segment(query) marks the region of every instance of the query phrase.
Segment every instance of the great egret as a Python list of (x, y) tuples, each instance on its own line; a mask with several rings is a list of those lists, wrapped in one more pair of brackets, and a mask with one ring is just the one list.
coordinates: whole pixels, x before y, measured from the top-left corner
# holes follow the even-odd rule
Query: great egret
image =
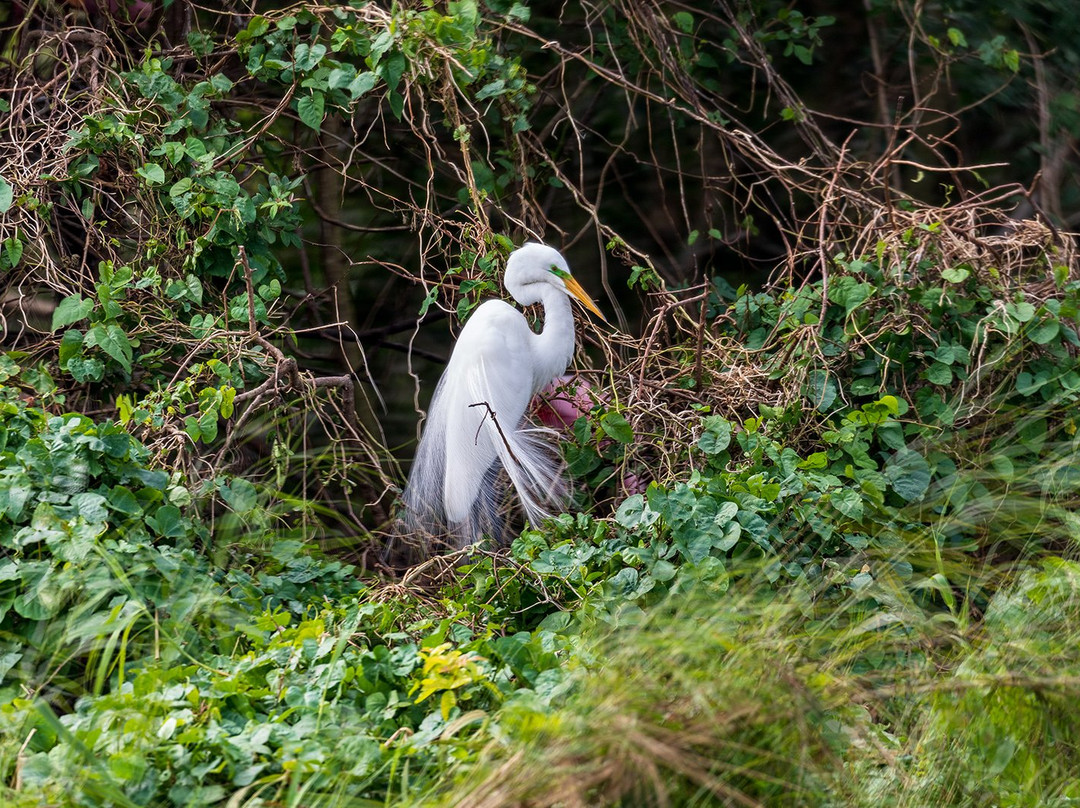
[(521, 312), (502, 300), (489, 300), (477, 308), (462, 330), (434, 394), (404, 495), (406, 525), (442, 539), (453, 548), (477, 542), (485, 534), (500, 539), (497, 480), (500, 468), (505, 469), (530, 521), (535, 524), (548, 514), (546, 506), (562, 502), (567, 494), (558, 458), (543, 439), (553, 431), (529, 427), (523, 418), (533, 396), (566, 370), (574, 352), (575, 336), (570, 297), (603, 319), (600, 311), (572, 275), (564, 258), (556, 249), (537, 243), (527, 243), (509, 255), (503, 286), (520, 305), (543, 304), (544, 324), (540, 334), (532, 330)]

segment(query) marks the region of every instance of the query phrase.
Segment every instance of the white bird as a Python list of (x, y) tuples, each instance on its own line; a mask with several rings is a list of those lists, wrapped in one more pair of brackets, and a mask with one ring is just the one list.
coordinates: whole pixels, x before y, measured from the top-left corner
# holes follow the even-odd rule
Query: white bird
[(435, 391), (404, 494), (405, 522), (409, 529), (434, 536), (455, 548), (478, 542), (484, 534), (500, 539), (498, 474), (505, 469), (531, 523), (535, 525), (549, 514), (547, 507), (565, 502), (566, 492), (559, 458), (543, 438), (553, 431), (528, 425), (524, 417), (533, 396), (566, 370), (575, 349), (575, 335), (570, 296), (604, 320), (603, 315), (572, 275), (565, 259), (556, 249), (537, 243), (528, 243), (510, 254), (504, 277), (505, 288), (520, 305), (542, 304), (545, 314), (541, 333), (534, 332), (521, 312), (502, 300), (489, 300), (478, 307), (463, 328)]

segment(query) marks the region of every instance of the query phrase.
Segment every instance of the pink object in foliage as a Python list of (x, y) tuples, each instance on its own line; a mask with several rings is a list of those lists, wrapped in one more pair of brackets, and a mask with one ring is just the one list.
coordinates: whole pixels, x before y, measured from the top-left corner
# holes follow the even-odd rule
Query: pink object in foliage
[(539, 419), (544, 425), (557, 430), (569, 430), (578, 418), (589, 413), (595, 402), (590, 392), (592, 388), (588, 382), (571, 375), (564, 375), (556, 378), (539, 393), (534, 401), (534, 411)]
[(631, 473), (624, 476), (623, 481), (623, 485), (627, 495), (642, 494), (647, 490), (649, 481), (635, 474)]

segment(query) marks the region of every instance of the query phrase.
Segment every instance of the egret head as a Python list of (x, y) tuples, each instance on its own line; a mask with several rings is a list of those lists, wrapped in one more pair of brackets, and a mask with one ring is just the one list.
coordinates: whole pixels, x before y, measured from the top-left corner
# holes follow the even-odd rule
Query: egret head
[(512, 252), (508, 259), (504, 283), (507, 289), (516, 300), (524, 305), (540, 302), (539, 284), (553, 286), (566, 294), (606, 322), (605, 318), (585, 291), (571, 274), (565, 258), (554, 248), (534, 242), (529, 242)]

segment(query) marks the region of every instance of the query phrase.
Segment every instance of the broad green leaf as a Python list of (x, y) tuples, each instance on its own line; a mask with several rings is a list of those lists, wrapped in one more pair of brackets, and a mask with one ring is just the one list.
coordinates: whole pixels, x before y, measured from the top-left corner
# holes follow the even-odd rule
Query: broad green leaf
[(876, 433), (879, 440), (887, 447), (896, 450), (904, 447), (906, 442), (904, 437), (902, 425), (898, 422), (894, 422), (884, 423), (877, 427)]
[(79, 355), (81, 351), (84, 340), (84, 336), (82, 332), (78, 330), (72, 329), (65, 332), (60, 343), (58, 353), (58, 359), (61, 367), (64, 368), (71, 359)]
[(12, 358), (6, 354), (0, 354), (0, 382), (6, 381), (18, 375), (21, 369), (17, 363)]
[(159, 185), (165, 183), (165, 173), (162, 167), (155, 163), (148, 163), (139, 168), (135, 172), (151, 185)]
[(713, 546), (716, 549), (725, 552), (729, 551), (737, 544), (742, 532), (742, 525), (737, 521), (732, 521), (727, 525), (722, 536), (718, 539), (714, 539)]
[(819, 412), (826, 412), (836, 400), (839, 391), (836, 379), (823, 370), (812, 370), (808, 376), (807, 384), (803, 392)]
[(233, 86), (233, 82), (225, 75), (221, 73), (217, 73), (211, 77), (210, 82), (214, 89), (219, 93), (224, 94), (229, 92)]
[(953, 377), (952, 371), (949, 365), (940, 362), (936, 362), (927, 369), (927, 379), (932, 383), (941, 386), (949, 385), (952, 381)]
[(14, 604), (15, 611), (23, 617), (29, 620), (44, 620), (51, 617), (59, 611), (60, 604), (59, 599), (51, 588), (43, 588), (36, 591), (24, 592), (16, 597)]
[(500, 95), (505, 91), (505, 81), (501, 79), (497, 79), (483, 86), (476, 94), (475, 98), (477, 101), (484, 100)]
[(857, 550), (864, 550), (869, 544), (869, 538), (861, 533), (850, 534), (844, 533), (841, 537), (847, 544)]
[(189, 177), (185, 177), (172, 185), (169, 191), (169, 196), (175, 199), (191, 191), (193, 186), (193, 180)]
[(1035, 316), (1035, 307), (1030, 303), (1026, 301), (1021, 301), (1016, 303), (1009, 303), (1005, 306), (1006, 312), (1016, 320), (1022, 323), (1030, 321)]
[[(401, 120), (403, 115), (404, 103), (404, 97), (402, 93), (396, 90), (391, 90), (388, 94), (388, 102), (390, 109), (396, 120)], [(479, 164), (474, 162), (474, 170)]]
[(216, 409), (201, 414), (198, 418), (198, 422), (201, 434), (202, 441), (205, 443), (211, 443), (216, 439), (218, 431), (218, 413)]
[(316, 131), (320, 131), (324, 115), (325, 99), (323, 93), (316, 91), (310, 95), (303, 97), (298, 101), (297, 108), (298, 114), (302, 122), (310, 128)]
[(107, 499), (109, 507), (113, 510), (124, 515), (131, 516), (136, 516), (142, 513), (142, 508), (138, 500), (130, 489), (123, 485), (114, 485), (110, 490)]
[(95, 357), (81, 357), (72, 357), (67, 363), (66, 368), (76, 382), (81, 383), (102, 381), (104, 374), (104, 363)]
[(604, 433), (617, 442), (623, 444), (628, 444), (632, 442), (634, 438), (634, 434), (631, 427), (624, 417), (620, 413), (612, 411), (604, 414), (600, 419), (600, 425)]
[(1026, 331), (1026, 336), (1031, 342), (1042, 345), (1047, 344), (1056, 338), (1060, 331), (1060, 322), (1052, 318), (1047, 318), (1032, 326)]
[(0, 176), (0, 214), (6, 213), (13, 206), (13, 191), (12, 187), (4, 177)]
[(327, 87), (330, 89), (345, 89), (355, 77), (356, 73), (355, 67), (346, 64), (331, 70), (327, 79)]
[(123, 367), (126, 372), (131, 373), (133, 353), (130, 341), (126, 333), (115, 323), (97, 324), (86, 334), (85, 344), (89, 346), (96, 345)]
[(199, 420), (196, 416), (190, 415), (185, 417), (184, 422), (184, 431), (193, 442), (198, 442), (202, 437), (202, 433)]
[(14, 268), (20, 261), (24, 251), (24, 246), (22, 241), (16, 237), (9, 237), (3, 241), (2, 248), (4, 252), (0, 256), (0, 268)]
[(896, 451), (886, 464), (884, 471), (885, 475), (898, 495), (908, 502), (920, 499), (929, 487), (931, 476), (929, 465), (923, 456), (911, 449), (905, 448)]
[(703, 431), (697, 445), (702, 452), (712, 455), (722, 452), (729, 447), (732, 434), (732, 424), (720, 416), (709, 416), (703, 419)]
[(219, 488), (222, 499), (235, 511), (239, 513), (248, 513), (258, 505), (258, 492), (254, 485), (246, 479), (238, 477), (227, 483), (220, 483)]
[(92, 312), (94, 305), (93, 300), (83, 298), (78, 293), (64, 298), (57, 306), (53, 313), (51, 328), (54, 332), (63, 327), (84, 319)]
[(358, 99), (372, 90), (376, 84), (377, 78), (376, 74), (372, 72), (365, 72), (359, 74), (350, 82), (346, 88), (353, 100)]
[(219, 410), (220, 416), (225, 419), (231, 418), (234, 410), (234, 402), (236, 395), (236, 389), (228, 385), (220, 387), (220, 392), (221, 398)]
[(152, 517), (146, 517), (147, 523), (162, 536), (168, 538), (179, 538), (186, 533), (180, 510), (172, 505), (161, 505)]
[(847, 275), (836, 277), (830, 284), (828, 290), (828, 298), (830, 302), (844, 307), (846, 316), (850, 314), (870, 297), (873, 287), (868, 283), (859, 281), (855, 278)]
[(101, 523), (107, 521), (106, 498), (98, 493), (90, 492), (83, 492), (72, 496), (71, 504), (75, 506), (80, 516), (92, 523)]
[(829, 496), (829, 500), (832, 505), (845, 516), (853, 520), (858, 521), (862, 519), (864, 514), (864, 504), (862, 498), (857, 491), (847, 488), (843, 488), (832, 492)]
[(672, 21), (677, 25), (679, 29), (685, 33), (692, 33), (694, 25), (694, 17), (688, 12), (684, 11), (680, 11), (672, 14)]
[(1043, 370), (1033, 374), (1027, 371), (1023, 371), (1018, 374), (1015, 383), (1015, 388), (1017, 392), (1024, 396), (1030, 396), (1036, 392), (1050, 381), (1050, 372)]
[(23, 657), (23, 652), (19, 651), (14, 651), (3, 654), (0, 658), (0, 683), (8, 673)]
[(798, 468), (806, 470), (817, 469), (825, 469), (828, 465), (828, 456), (826, 452), (819, 451), (810, 454), (803, 460), (798, 463)]
[(660, 514), (650, 509), (643, 495), (636, 494), (627, 498), (619, 507), (615, 515), (616, 523), (625, 528), (632, 529), (638, 526), (648, 526), (652, 524), (659, 518)]
[(962, 266), (958, 267), (942, 269), (941, 276), (946, 282), (957, 284), (961, 283), (970, 276), (970, 269)]

